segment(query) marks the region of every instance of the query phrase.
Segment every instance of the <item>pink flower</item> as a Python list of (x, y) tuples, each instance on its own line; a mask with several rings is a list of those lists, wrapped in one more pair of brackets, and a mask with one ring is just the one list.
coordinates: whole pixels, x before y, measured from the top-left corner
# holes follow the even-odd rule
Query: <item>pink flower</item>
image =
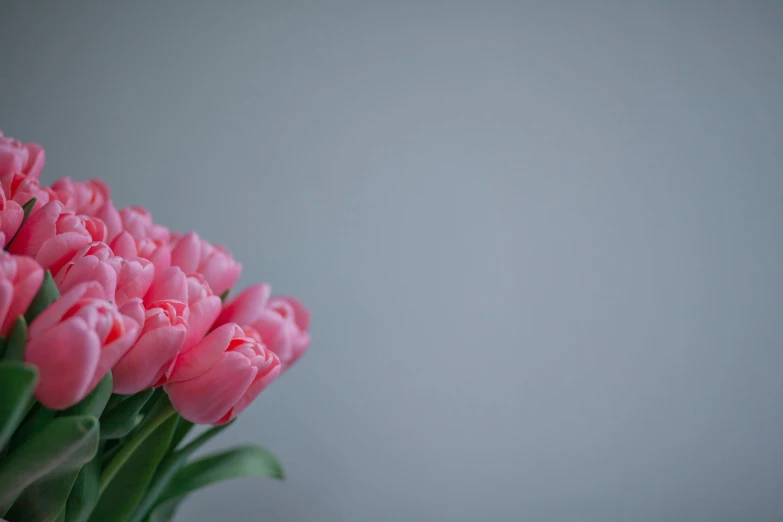
[(187, 349), (202, 340), (220, 313), (222, 305), (220, 297), (214, 295), (205, 279), (200, 274), (192, 274), (187, 277), (188, 297), (188, 307), (189, 311), (188, 322), (188, 334), (183, 349)]
[(289, 297), (270, 297), (270, 287), (265, 284), (258, 284), (250, 287), (241, 293), (225, 307), (214, 324), (221, 325), (230, 322), (235, 322), (241, 325), (247, 335), (262, 340), (265, 345), (279, 357), (284, 371), (288, 368), (306, 352), (310, 342), (310, 336), (308, 332), (310, 317), (309, 311), (296, 299)]
[(92, 216), (106, 203), (110, 201), (110, 189), (102, 180), (74, 181), (69, 177), (65, 177), (54, 182), (51, 187), (52, 191), (56, 194), (58, 200), (62, 202), (67, 210), (71, 211), (77, 214), (84, 214)]
[(124, 394), (131, 394), (163, 383), (169, 375), (175, 360), (186, 339), (188, 327), (187, 288), (187, 279), (180, 269), (172, 267), (156, 277), (145, 298), (146, 308), (143, 329), (137, 342), (113, 369), (114, 392)]
[(137, 339), (140, 323), (143, 319), (143, 310), (140, 300), (129, 301), (121, 310), (106, 300), (102, 289), (98, 283), (90, 282), (75, 286), (42, 312), (30, 325), (25, 355), (25, 361), (38, 367), (39, 381), (34, 395), (45, 406), (52, 409), (62, 409), (72, 406), (84, 398), (116, 363), (121, 359)]
[(153, 282), (155, 274), (155, 269), (152, 263), (146, 259), (140, 258), (131, 260), (120, 258), (120, 268), (118, 273), (115, 300), (118, 306), (122, 306), (122, 304), (131, 299), (142, 298), (146, 295)]
[(22, 206), (33, 198), (36, 198), (36, 202), (33, 208), (33, 213), (38, 211), (47, 203), (51, 200), (57, 200), (56, 194), (49, 188), (40, 186), (38, 179), (23, 174), (19, 172), (8, 172), (0, 176), (0, 186), (8, 199), (11, 199)]
[(224, 424), (239, 415), (280, 373), (280, 364), (278, 358), (255, 339), (247, 337), (241, 328), (233, 323), (228, 323), (213, 331), (199, 343), (179, 356), (165, 388), (174, 407), (184, 418), (192, 422), (204, 424)]
[(9, 248), (12, 253), (34, 257), (42, 266), (55, 274), (75, 255), (77, 251), (89, 243), (95, 241), (105, 242), (106, 236), (106, 228), (103, 222), (98, 219), (65, 211), (62, 204), (58, 201), (50, 201), (39, 211), (31, 215), (21, 228), (18, 235)]
[(163, 272), (171, 266), (171, 253), (168, 244), (163, 244), (150, 239), (143, 239), (137, 240), (127, 231), (122, 231), (111, 243), (112, 249), (119, 255), (127, 259), (135, 259), (139, 258), (148, 260), (153, 264), (157, 273)]
[(168, 244), (170, 240), (170, 231), (164, 226), (153, 223), (150, 213), (145, 208), (136, 206), (123, 208), (120, 213), (124, 230), (128, 231), (134, 239), (139, 240), (147, 239), (155, 242), (159, 245)]
[(171, 257), (171, 264), (182, 268), (185, 273), (198, 273), (202, 275), (216, 295), (220, 295), (235, 284), (241, 272), (241, 265), (235, 261), (229, 252), (219, 245), (214, 245), (202, 239), (193, 231), (179, 238), (172, 244)]
[(34, 178), (39, 178), (45, 163), (45, 153), (43, 148), (37, 144), (29, 143), (23, 143), (6, 136), (0, 130), (0, 175), (9, 172), (19, 172)]
[(92, 242), (80, 249), (54, 276), (54, 280), (61, 293), (66, 292), (76, 285), (87, 281), (97, 281), (105, 291), (106, 298), (121, 307), (128, 301), (135, 298), (143, 298), (152, 284), (154, 276), (154, 268), (150, 262), (143, 259), (127, 260), (115, 255), (107, 244), (100, 242)]
[(12, 200), (7, 199), (1, 186), (0, 189), (0, 232), (5, 237), (0, 244), (0, 248), (5, 246), (6, 240), (10, 240), (18, 230), (22, 220), (24, 212), (20, 204)]
[(0, 336), (6, 336), (12, 327), (17, 318), (25, 313), (42, 284), (44, 272), (41, 266), (31, 258), (12, 255), (0, 250)]
[(115, 292), (117, 285), (117, 278), (122, 258), (117, 257), (105, 243), (99, 242), (93, 242), (86, 245), (77, 252), (70, 261), (65, 264), (54, 276), (54, 281), (62, 295), (75, 286), (86, 282), (95, 281), (103, 288), (105, 297), (109, 301), (115, 302)]

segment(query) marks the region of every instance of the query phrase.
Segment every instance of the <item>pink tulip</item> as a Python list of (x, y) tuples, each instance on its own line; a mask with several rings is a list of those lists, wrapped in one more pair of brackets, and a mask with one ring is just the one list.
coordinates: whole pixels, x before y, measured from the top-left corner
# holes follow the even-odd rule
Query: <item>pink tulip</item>
[(168, 376), (175, 360), (187, 337), (189, 310), (187, 306), (188, 298), (188, 289), (187, 278), (179, 268), (171, 267), (155, 278), (145, 297), (146, 311), (142, 332), (137, 342), (113, 370), (115, 393), (129, 394), (162, 384)]
[(120, 212), (124, 230), (128, 231), (134, 239), (139, 240), (147, 239), (155, 242), (159, 245), (168, 244), (170, 240), (170, 232), (165, 226), (159, 225), (154, 223), (149, 212), (143, 207), (134, 206), (123, 208)]
[(9, 248), (12, 253), (34, 257), (44, 268), (56, 273), (75, 255), (77, 251), (89, 243), (96, 241), (104, 242), (106, 238), (106, 228), (103, 222), (98, 219), (65, 211), (62, 204), (58, 201), (50, 201), (39, 211), (31, 215), (21, 228), (18, 235)]
[(122, 231), (111, 243), (111, 247), (117, 254), (126, 259), (145, 259), (151, 262), (154, 266), (156, 273), (161, 273), (171, 266), (171, 253), (168, 244), (160, 244), (153, 240), (147, 239), (136, 240), (128, 231)]
[(42, 147), (33, 143), (23, 143), (6, 136), (0, 130), (0, 175), (9, 172), (20, 172), (33, 178), (39, 178), (45, 163), (45, 153)]
[(137, 339), (143, 317), (143, 308), (140, 300), (129, 301), (121, 310), (106, 300), (103, 290), (97, 282), (78, 284), (48, 307), (32, 322), (28, 331), (28, 341), (25, 352), (25, 361), (36, 366), (39, 372), (39, 381), (34, 396), (45, 406), (52, 409), (63, 409), (71, 406), (83, 399), (125, 354)]
[(102, 180), (75, 181), (68, 177), (57, 180), (52, 184), (51, 188), (56, 195), (58, 200), (62, 202), (67, 210), (71, 211), (77, 214), (84, 214), (92, 216), (107, 202), (110, 201), (110, 189)]
[(57, 200), (56, 194), (49, 187), (41, 187), (37, 179), (19, 172), (8, 172), (0, 176), (0, 184), (7, 198), (11, 199), (22, 206), (33, 198), (36, 198), (36, 202), (31, 212), (35, 213), (51, 200)]
[(54, 277), (54, 282), (62, 295), (78, 284), (93, 281), (97, 282), (103, 288), (105, 297), (109, 301), (116, 302), (115, 296), (118, 274), (121, 267), (121, 258), (117, 257), (105, 243), (93, 242), (86, 245), (77, 252), (72, 259), (59, 270)]
[(192, 274), (187, 277), (188, 297), (188, 307), (189, 311), (188, 322), (188, 334), (183, 349), (185, 350), (201, 341), (208, 331), (221, 311), (222, 304), (220, 298), (214, 295), (205, 279), (200, 274)]
[(192, 422), (204, 424), (224, 424), (239, 415), (280, 373), (280, 361), (257, 340), (247, 337), (241, 328), (232, 322), (216, 329), (196, 345), (179, 356), (165, 388), (173, 405), (182, 417)]
[(226, 306), (214, 324), (220, 325), (230, 322), (235, 322), (241, 325), (248, 336), (262, 340), (267, 347), (279, 357), (284, 371), (303, 355), (309, 346), (310, 338), (308, 331), (310, 319), (309, 311), (296, 299), (289, 297), (270, 297), (270, 287), (265, 284), (257, 284), (246, 289)]
[(241, 273), (241, 265), (235, 261), (229, 252), (219, 245), (214, 245), (202, 239), (193, 231), (178, 238), (172, 243), (171, 258), (172, 265), (181, 267), (185, 273), (200, 273), (209, 284), (212, 290), (216, 295), (220, 295), (235, 284)]
[(120, 257), (120, 269), (118, 273), (115, 301), (119, 307), (130, 299), (139, 298), (143, 298), (147, 293), (154, 279), (155, 271), (153, 264), (148, 260), (141, 258), (129, 260)]
[(10, 255), (0, 249), (0, 336), (6, 336), (12, 327), (17, 318), (25, 313), (42, 284), (44, 272), (42, 267), (34, 260), (28, 257)]
[(23, 217), (23, 210), (20, 204), (12, 200), (7, 199), (1, 186), (0, 188), (0, 231), (3, 235), (4, 239), (0, 244), (0, 248), (5, 247), (5, 239), (10, 240), (19, 228)]

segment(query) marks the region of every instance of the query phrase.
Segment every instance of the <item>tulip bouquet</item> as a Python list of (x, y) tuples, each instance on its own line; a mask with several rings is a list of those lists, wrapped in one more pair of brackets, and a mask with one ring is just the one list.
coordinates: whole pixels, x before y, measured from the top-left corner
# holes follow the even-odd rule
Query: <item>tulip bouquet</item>
[[(38, 183), (45, 159), (43, 148), (4, 137), (0, 131), (0, 336), (0, 518), (13, 522), (158, 522), (173, 519), (178, 503), (191, 492), (218, 481), (245, 476), (283, 477), (282, 467), (271, 453), (259, 446), (246, 446), (194, 458), (195, 452), (229, 425), (262, 391), (307, 350), (309, 313), (296, 299), (270, 296), (270, 287), (262, 283), (248, 288), (231, 300), (226, 300), (242, 269), (225, 248), (207, 242), (194, 233), (177, 234), (154, 222), (143, 207), (114, 208), (107, 185), (98, 180), (80, 182), (65, 177), (46, 187)], [(196, 436), (188, 436), (195, 424), (211, 425)]]

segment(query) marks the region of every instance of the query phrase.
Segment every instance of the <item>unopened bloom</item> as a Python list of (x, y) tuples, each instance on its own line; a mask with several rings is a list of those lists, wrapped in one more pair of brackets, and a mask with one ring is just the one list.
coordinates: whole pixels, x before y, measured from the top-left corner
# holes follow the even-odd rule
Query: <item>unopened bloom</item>
[(220, 295), (231, 288), (235, 284), (241, 273), (241, 264), (235, 261), (229, 252), (222, 246), (212, 244), (202, 239), (193, 231), (178, 238), (172, 243), (171, 256), (172, 265), (181, 267), (185, 273), (198, 273), (202, 275), (216, 295)]
[(63, 409), (71, 406), (83, 399), (125, 354), (137, 339), (143, 315), (141, 300), (130, 301), (120, 309), (105, 299), (104, 291), (96, 281), (75, 286), (44, 310), (30, 325), (25, 353), (25, 361), (37, 367), (40, 377), (34, 396), (45, 406), (52, 409)]
[(56, 273), (74, 256), (79, 249), (94, 241), (106, 241), (106, 227), (101, 220), (83, 215), (77, 215), (65, 210), (62, 204), (58, 201), (50, 201), (39, 211), (31, 215), (20, 229), (17, 236), (9, 247), (9, 251), (16, 254), (34, 257), (44, 268)]
[(0, 175), (9, 172), (19, 172), (36, 179), (40, 176), (45, 164), (45, 153), (43, 148), (39, 145), (32, 143), (23, 143), (10, 137), (4, 136), (0, 130)]
[(113, 370), (114, 388), (115, 393), (129, 394), (162, 384), (169, 375), (175, 360), (186, 339), (188, 328), (187, 318), (189, 311), (187, 305), (187, 278), (178, 267), (172, 267), (156, 277), (145, 298), (145, 311), (143, 327), (138, 340)]
[(280, 373), (280, 363), (277, 357), (257, 340), (247, 336), (239, 326), (233, 323), (228, 323), (214, 330), (196, 345), (180, 354), (165, 387), (172, 404), (182, 417), (192, 422), (206, 424), (224, 424), (239, 415)]
[(289, 297), (270, 297), (270, 287), (265, 284), (258, 284), (247, 288), (229, 303), (225, 307), (216, 321), (216, 326), (235, 321), (242, 326), (247, 335), (258, 338), (273, 352), (279, 357), (284, 370), (288, 368), (304, 354), (309, 346), (310, 338), (308, 331), (310, 319), (310, 313), (299, 300)]

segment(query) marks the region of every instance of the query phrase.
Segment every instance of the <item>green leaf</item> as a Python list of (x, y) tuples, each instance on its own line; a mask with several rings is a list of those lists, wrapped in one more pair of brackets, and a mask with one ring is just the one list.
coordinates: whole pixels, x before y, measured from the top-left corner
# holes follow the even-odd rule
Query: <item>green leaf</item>
[(134, 396), (132, 395), (127, 395), (112, 393), (112, 394), (106, 407), (105, 410), (107, 412), (114, 408), (122, 402)]
[(144, 495), (151, 480), (161, 460), (165, 455), (170, 445), (172, 437), (177, 425), (177, 418), (171, 414), (167, 419), (156, 428), (132, 453), (132, 457), (126, 460), (102, 492), (99, 500), (90, 518), (90, 522), (125, 522)]
[(266, 449), (256, 446), (243, 446), (207, 456), (189, 463), (174, 475), (159, 501), (153, 512), (153, 517), (158, 509), (165, 509), (166, 504), (178, 502), (190, 493), (204, 487), (223, 481), (237, 478), (259, 476), (283, 479), (284, 475), (282, 467), (275, 456)]
[(194, 426), (195, 424), (177, 415), (178, 419), (178, 424), (173, 437), (171, 446), (171, 450), (176, 449), (182, 441), (187, 435)]
[(0, 451), (2, 451), (16, 429), (24, 418), (38, 379), (38, 373), (35, 367), (16, 362), (1, 362), (0, 367), (0, 409)]
[(230, 289), (226, 289), (220, 296), (221, 302), (224, 303), (225, 303), (226, 300), (230, 293)]
[(9, 447), (12, 451), (24, 443), (28, 439), (35, 434), (41, 431), (56, 415), (55, 411), (45, 407), (36, 401), (19, 427), (13, 434), (9, 443)]
[[(149, 413), (137, 430), (126, 440), (122, 444), (119, 450), (106, 465), (101, 474), (101, 495), (111, 485), (117, 473), (127, 465), (133, 465), (127, 463), (134, 457), (134, 453), (144, 442), (146, 438), (152, 435), (159, 426), (170, 419), (174, 419), (172, 431), (176, 428), (176, 413), (167, 396), (164, 394)], [(171, 435), (167, 441), (168, 445), (171, 440)]]
[(50, 473), (26, 488), (7, 514), (9, 520), (23, 520), (29, 522), (55, 522), (64, 511), (70, 493), (79, 472), (79, 468)]
[(176, 501), (172, 501), (155, 509), (150, 515), (147, 519), (147, 522), (170, 522), (174, 520), (174, 515), (180, 503)]
[(60, 416), (89, 415), (89, 416), (100, 417), (104, 410), (112, 393), (113, 379), (110, 371), (96, 386), (90, 394), (77, 404), (59, 413)]
[(24, 355), (27, 338), (27, 324), (24, 318), (20, 316), (16, 320), (8, 338), (6, 343), (6, 347), (4, 359), (8, 361), (24, 361)]
[(52, 473), (63, 473), (68, 470), (77, 470), (95, 456), (98, 448), (98, 438), (99, 424), (97, 418), (85, 416), (57, 418), (46, 424), (43, 429), (33, 434), (6, 457), (0, 470), (0, 516), (4, 516), (13, 503), (28, 486)]
[(71, 492), (66, 505), (65, 516), (65, 522), (86, 522), (98, 501), (100, 490), (100, 460), (96, 457), (88, 463), (83, 466), (78, 475)]
[[(171, 451), (177, 447), (177, 441), (173, 439), (171, 443), (171, 449), (166, 457), (161, 463), (143, 499), (127, 522), (140, 522), (144, 520), (151, 509), (155, 506), (171, 480), (191, 456), (206, 443), (234, 423), (234, 420), (224, 425), (211, 427), (179, 451)], [(192, 424), (180, 417), (178, 430), (183, 421), (192, 426)]]
[(27, 324), (31, 324), (32, 322), (43, 310), (61, 296), (54, 282), (50, 271), (47, 270), (40, 288), (29, 307), (25, 315), (25, 319), (27, 320)]
[(137, 427), (141, 419), (139, 413), (152, 396), (154, 392), (152, 388), (133, 395), (129, 398), (121, 402), (111, 409), (105, 412), (101, 417), (101, 439), (111, 439), (123, 437)]
[(22, 205), (23, 213), (23, 217), (20, 223), (19, 227), (16, 231), (13, 236), (7, 243), (4, 250), (8, 250), (11, 244), (16, 237), (28, 218), (38, 198), (32, 198)]

